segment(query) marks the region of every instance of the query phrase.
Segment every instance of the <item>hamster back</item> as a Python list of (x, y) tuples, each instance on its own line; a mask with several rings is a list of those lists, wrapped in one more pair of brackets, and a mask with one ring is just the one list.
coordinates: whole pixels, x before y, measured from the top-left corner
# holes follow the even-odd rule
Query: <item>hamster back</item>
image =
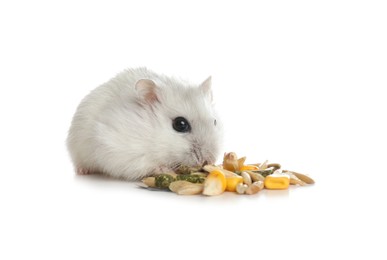
[(163, 75), (159, 75), (145, 68), (137, 68), (124, 71), (92, 91), (81, 101), (73, 118), (67, 140), (67, 146), (75, 168), (79, 174), (100, 173), (129, 180), (135, 180), (150, 175), (173, 170), (181, 165), (194, 166), (206, 163), (215, 163), (219, 154), (222, 137), (222, 124), (214, 108), (211, 87), (211, 77), (200, 84), (192, 84), (185, 81)]

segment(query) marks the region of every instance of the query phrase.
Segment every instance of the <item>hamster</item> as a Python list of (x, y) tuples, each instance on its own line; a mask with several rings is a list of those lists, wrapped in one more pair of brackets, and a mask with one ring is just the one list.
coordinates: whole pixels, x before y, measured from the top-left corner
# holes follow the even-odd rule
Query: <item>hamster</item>
[(192, 166), (215, 163), (219, 154), (223, 135), (221, 120), (215, 110), (211, 88), (211, 76), (198, 86), (176, 78), (159, 75), (152, 71), (145, 68), (137, 68), (123, 71), (113, 78), (90, 92), (80, 103), (72, 120), (67, 139), (67, 147), (75, 169), (78, 174), (102, 173), (113, 177), (134, 181), (147, 176), (172, 171), (181, 165)]

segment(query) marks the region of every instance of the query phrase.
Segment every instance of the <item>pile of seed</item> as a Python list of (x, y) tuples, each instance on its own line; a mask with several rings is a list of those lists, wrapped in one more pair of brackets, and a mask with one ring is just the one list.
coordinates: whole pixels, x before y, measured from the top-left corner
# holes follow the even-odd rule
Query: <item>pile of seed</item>
[(238, 159), (235, 153), (226, 153), (224, 156), (223, 164), (218, 166), (208, 165), (201, 167), (193, 167), (181, 166), (176, 171), (157, 175), (142, 179), (142, 185), (147, 188), (168, 190), (180, 195), (190, 195), (201, 194), (211, 196), (220, 194), (226, 191), (250, 195), (255, 194), (264, 189), (286, 189), (291, 185), (296, 185), (303, 186), (314, 183), (314, 180), (306, 175), (292, 171), (285, 170), (281, 169), (281, 165), (277, 163), (269, 163), (266, 161), (262, 163), (244, 165), (246, 158), (244, 157)]

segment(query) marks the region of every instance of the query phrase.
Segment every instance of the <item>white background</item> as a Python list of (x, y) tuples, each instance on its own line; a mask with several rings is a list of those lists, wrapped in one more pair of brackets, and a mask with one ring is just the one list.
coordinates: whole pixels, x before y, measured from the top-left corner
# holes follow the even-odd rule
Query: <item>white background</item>
[[(1, 1), (0, 6), (0, 116), (1, 120), (0, 241), (0, 259), (150, 259), (157, 257), (172, 259), (324, 259), (340, 258), (386, 259), (386, 162), (386, 126), (387, 48), (387, 7), (382, 1), (239, 1)], [(309, 174), (316, 180), (316, 185), (307, 187), (294, 187), (286, 191), (264, 191), (254, 196), (240, 196), (228, 193), (218, 197), (181, 197), (171, 193), (142, 190), (130, 183), (93, 176), (75, 176), (65, 146), (66, 134), (77, 105), (90, 90), (103, 83), (125, 68), (145, 66), (158, 72), (182, 77), (198, 83), (212, 74), (214, 94), (226, 128), (224, 150), (247, 156), (248, 162), (277, 161), (285, 168)]]

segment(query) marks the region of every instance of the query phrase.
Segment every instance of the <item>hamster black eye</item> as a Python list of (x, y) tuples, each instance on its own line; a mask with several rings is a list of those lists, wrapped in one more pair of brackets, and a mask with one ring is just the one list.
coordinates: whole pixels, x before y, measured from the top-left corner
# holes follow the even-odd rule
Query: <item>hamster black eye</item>
[(217, 120), (215, 118), (214, 120), (214, 126), (218, 125), (217, 124)]
[(174, 130), (178, 132), (183, 132), (181, 133), (189, 132), (191, 129), (191, 127), (188, 121), (188, 120), (183, 117), (178, 117), (174, 119), (173, 120), (172, 125)]

